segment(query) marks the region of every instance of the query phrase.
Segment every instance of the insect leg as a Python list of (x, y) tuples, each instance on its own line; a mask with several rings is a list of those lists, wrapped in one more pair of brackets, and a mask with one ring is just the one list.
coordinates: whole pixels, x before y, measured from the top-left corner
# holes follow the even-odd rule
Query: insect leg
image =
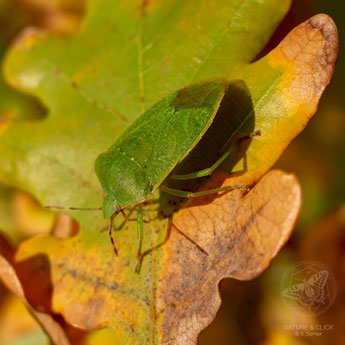
[(143, 235), (143, 213), (142, 206), (143, 205), (139, 204), (137, 214), (137, 227), (138, 243), (139, 241), (138, 247), (138, 251), (137, 256), (138, 262), (135, 271), (136, 273), (140, 273), (142, 263), (143, 259), (142, 249)]
[(246, 189), (248, 192), (249, 190), (248, 186), (244, 185), (227, 186), (208, 190), (199, 192), (191, 192), (170, 188), (163, 185), (162, 184), (159, 188), (163, 191), (172, 195), (173, 195), (186, 198), (193, 198), (221, 192), (225, 192), (237, 189)]
[(118, 256), (118, 252), (116, 248), (114, 240), (112, 235), (113, 225), (113, 221), (115, 217), (118, 214), (116, 213), (115, 213), (111, 216), (110, 221), (109, 236), (116, 256)]
[[(130, 218), (130, 216), (132, 212), (132, 210), (129, 214), (128, 216), (124, 211), (125, 210), (121, 210), (121, 212), (125, 221), (125, 222), (136, 221), (137, 221), (137, 218)], [(150, 221), (151, 220), (147, 220), (143, 219), (143, 223), (149, 223)]]
[(181, 175), (174, 175), (169, 176), (169, 179), (180, 180), (194, 179), (211, 175), (216, 168), (226, 159), (243, 140), (246, 140), (251, 138), (257, 135), (261, 135), (259, 131), (258, 131), (245, 136), (240, 138), (230, 146), (228, 150), (210, 167), (193, 173), (192, 173)]

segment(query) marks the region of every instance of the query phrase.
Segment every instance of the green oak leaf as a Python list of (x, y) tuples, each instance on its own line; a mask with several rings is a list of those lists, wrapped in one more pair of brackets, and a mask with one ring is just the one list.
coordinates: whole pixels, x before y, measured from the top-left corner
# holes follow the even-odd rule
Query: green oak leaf
[[(79, 33), (69, 40), (37, 31), (27, 31), (9, 52), (4, 70), (8, 82), (18, 89), (38, 97), (50, 113), (42, 121), (11, 121), (0, 127), (0, 180), (30, 192), (44, 205), (95, 207), (102, 205), (102, 190), (95, 173), (94, 162), (136, 118), (156, 102), (170, 93), (194, 82), (223, 77), (230, 81), (230, 93), (223, 110), (230, 109), (231, 123), (222, 127), (228, 118), (221, 116), (212, 132), (216, 145), (229, 141), (237, 132), (246, 133), (260, 129), (261, 136), (252, 140), (246, 151), (246, 173), (228, 179), (231, 170), (241, 170), (243, 153), (236, 152), (210, 180), (211, 184), (255, 183), (274, 163), (288, 144), (303, 128), (316, 109), (318, 101), (333, 72), (337, 47), (336, 29), (331, 20), (325, 15), (316, 16), (298, 27), (271, 53), (257, 62), (250, 64), (263, 47), (289, 7), (289, 0), (141, 1), (89, 0), (87, 14)], [(135, 222), (124, 223), (121, 218), (116, 218), (117, 231), (115, 237), (120, 256), (115, 257), (107, 233), (101, 230), (108, 225), (99, 212), (68, 211), (80, 224), (79, 235), (66, 239), (58, 239), (52, 236), (37, 237), (24, 242), (17, 251), (15, 263), (29, 300), (45, 311), (62, 314), (68, 323), (87, 329), (111, 327), (115, 330), (114, 342), (120, 344), (194, 344), (198, 333), (212, 320), (219, 305), (217, 284), (225, 275), (241, 279), (251, 279), (264, 270), (289, 236), (299, 210), (300, 196), (296, 181), (279, 172), (259, 181), (261, 193), (249, 193), (243, 204), (237, 192), (233, 194), (237, 204), (227, 198), (203, 199), (206, 204), (190, 203), (177, 214), (177, 222), (187, 234), (210, 253), (208, 259), (189, 241), (174, 234), (164, 243), (170, 228), (164, 212), (174, 204), (161, 208), (154, 200), (144, 205), (145, 219), (143, 249), (147, 251), (140, 274), (135, 274), (137, 243)], [(249, 243), (262, 243), (260, 250), (255, 246), (247, 252), (240, 247), (241, 241), (226, 242), (220, 251), (221, 238), (203, 239), (199, 225), (189, 227), (187, 213), (195, 210), (216, 216), (217, 223), (207, 222), (213, 235), (218, 228), (225, 234), (237, 233), (231, 227), (234, 220), (224, 223), (225, 216), (230, 215), (222, 207), (249, 209), (251, 204), (281, 205), (282, 200), (286, 205), (279, 220), (283, 227), (272, 230), (268, 248), (257, 230), (259, 241), (252, 241), (251, 234), (247, 234)], [(312, 74), (318, 81), (300, 78), (298, 71), (300, 60), (313, 69), (321, 59), (327, 59), (321, 69)], [(222, 270), (212, 269), (227, 258), (231, 259)], [(240, 212), (245, 227), (249, 212)], [(200, 153), (196, 152), (196, 160), (202, 165)], [(301, 54), (308, 48), (312, 54)], [(209, 277), (211, 271), (220, 275)]]

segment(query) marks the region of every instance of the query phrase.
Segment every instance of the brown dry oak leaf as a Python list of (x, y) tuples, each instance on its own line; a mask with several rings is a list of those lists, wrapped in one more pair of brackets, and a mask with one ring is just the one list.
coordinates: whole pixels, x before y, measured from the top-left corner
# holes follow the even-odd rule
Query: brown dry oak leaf
[(34, 309), (28, 301), (25, 294), (22, 284), (18, 278), (17, 274), (15, 270), (9, 261), (6, 257), (2, 255), (3, 253), (7, 256), (8, 252), (8, 248), (2, 248), (5, 246), (1, 246), (0, 257), (0, 279), (7, 288), (15, 295), (21, 299), (21, 300), (43, 328), (54, 344), (59, 345), (71, 345), (67, 335), (64, 330), (58, 322), (54, 320), (53, 316), (46, 313), (40, 312)]
[(166, 264), (160, 278), (161, 284), (157, 292), (157, 301), (156, 311), (162, 332), (162, 344), (190, 345), (195, 344), (198, 335), (213, 319), (221, 303), (218, 290), (218, 282), (225, 277), (247, 280), (255, 278), (267, 268), (270, 262), (290, 236), (301, 206), (301, 193), (299, 185), (295, 177), (278, 170), (274, 170), (265, 175), (253, 189), (242, 198), (243, 191), (237, 190), (217, 198), (211, 203), (211, 196), (195, 200), (182, 210), (174, 222), (175, 227), (183, 230), (185, 235), (194, 241), (208, 253), (208, 256), (190, 242), (183, 239), (178, 231), (172, 231), (163, 258)]

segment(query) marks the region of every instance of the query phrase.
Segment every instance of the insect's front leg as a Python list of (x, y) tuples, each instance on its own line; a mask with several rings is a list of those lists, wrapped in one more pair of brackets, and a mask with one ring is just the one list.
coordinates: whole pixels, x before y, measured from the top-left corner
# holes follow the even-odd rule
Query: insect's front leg
[(114, 213), (110, 218), (110, 220), (109, 235), (114, 251), (115, 255), (118, 256), (118, 252), (116, 247), (115, 244), (114, 239), (112, 235), (113, 225), (113, 221), (117, 214), (118, 213)]
[(138, 262), (135, 271), (136, 273), (140, 273), (142, 262), (144, 257), (142, 252), (143, 234), (143, 213), (142, 204), (139, 204), (138, 206), (137, 217), (137, 225), (138, 245), (138, 251), (137, 256)]
[[(130, 218), (131, 215), (133, 209), (132, 209), (127, 216), (124, 210), (121, 211), (121, 212), (124, 218), (125, 222), (136, 221), (137, 221), (137, 218)], [(143, 219), (143, 223), (149, 223), (153, 220), (149, 219)]]

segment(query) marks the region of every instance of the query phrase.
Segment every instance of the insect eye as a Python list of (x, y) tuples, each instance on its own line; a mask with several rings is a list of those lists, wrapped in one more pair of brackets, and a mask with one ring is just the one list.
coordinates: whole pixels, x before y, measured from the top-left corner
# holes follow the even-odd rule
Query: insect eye
[(117, 212), (121, 212), (121, 208), (116, 201), (115, 199), (114, 201), (114, 208), (116, 211)]

